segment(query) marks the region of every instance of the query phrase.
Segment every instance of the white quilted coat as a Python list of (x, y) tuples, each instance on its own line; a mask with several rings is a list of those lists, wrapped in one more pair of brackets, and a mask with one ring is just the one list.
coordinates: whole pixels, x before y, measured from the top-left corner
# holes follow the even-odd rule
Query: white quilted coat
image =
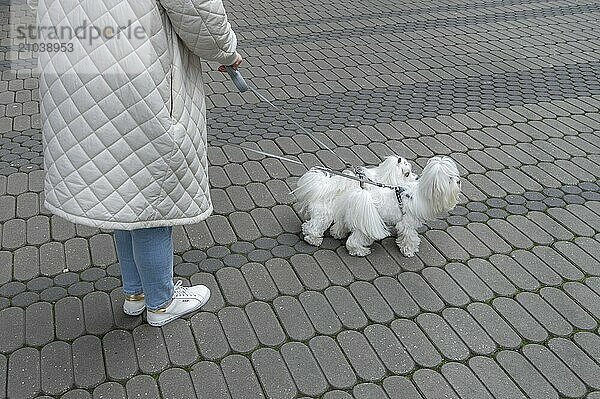
[[(212, 211), (207, 170), (205, 103), (200, 59), (231, 65), (235, 60), (236, 38), (228, 22), (221, 0), (40, 0), (38, 8), (39, 43), (64, 43), (63, 51), (39, 51), (40, 102), (44, 151), (45, 183), (45, 206), (49, 211), (75, 223), (110, 229), (131, 229), (195, 223), (205, 219)], [(49, 27), (72, 27), (59, 30), (58, 40)]]

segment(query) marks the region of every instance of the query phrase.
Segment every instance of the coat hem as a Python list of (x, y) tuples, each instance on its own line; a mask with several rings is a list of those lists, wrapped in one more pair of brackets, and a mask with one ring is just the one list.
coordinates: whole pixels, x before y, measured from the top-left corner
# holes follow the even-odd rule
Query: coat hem
[(68, 221), (78, 224), (99, 228), (113, 230), (130, 230), (148, 228), (180, 225), (193, 224), (198, 223), (208, 218), (214, 212), (212, 203), (207, 210), (197, 216), (184, 218), (170, 219), (152, 220), (132, 222), (123, 222), (99, 220), (71, 214), (64, 211), (46, 202), (43, 206), (52, 213)]

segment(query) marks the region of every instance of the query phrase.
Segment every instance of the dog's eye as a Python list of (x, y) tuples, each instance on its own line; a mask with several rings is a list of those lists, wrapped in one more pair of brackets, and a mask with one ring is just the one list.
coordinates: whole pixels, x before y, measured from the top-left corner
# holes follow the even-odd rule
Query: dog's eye
[(410, 173), (411, 172), (406, 172), (405, 175), (405, 177), (409, 177)]

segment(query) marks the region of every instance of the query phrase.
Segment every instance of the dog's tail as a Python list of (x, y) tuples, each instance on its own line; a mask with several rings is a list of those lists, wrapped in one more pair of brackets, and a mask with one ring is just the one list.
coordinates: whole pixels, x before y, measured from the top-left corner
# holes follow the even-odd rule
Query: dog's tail
[(373, 195), (367, 190), (358, 188), (348, 192), (345, 196), (345, 201), (343, 201), (343, 209), (336, 209), (335, 219), (339, 221), (342, 217), (344, 222), (352, 231), (357, 230), (376, 240), (380, 240), (389, 236), (389, 231), (377, 210)]
[(289, 193), (294, 195), (298, 206), (302, 212), (312, 203), (319, 202), (328, 197), (330, 193), (328, 192), (331, 190), (329, 182), (330, 177), (322, 171), (315, 169), (310, 169), (298, 179), (296, 188)]

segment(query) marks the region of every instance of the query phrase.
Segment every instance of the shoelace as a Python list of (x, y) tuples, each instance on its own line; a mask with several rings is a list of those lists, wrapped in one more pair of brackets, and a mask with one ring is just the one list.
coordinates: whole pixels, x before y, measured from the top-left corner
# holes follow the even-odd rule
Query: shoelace
[(178, 280), (174, 285), (174, 297), (188, 296), (192, 294), (191, 293), (188, 289), (190, 287), (184, 287), (182, 281), (183, 280)]

